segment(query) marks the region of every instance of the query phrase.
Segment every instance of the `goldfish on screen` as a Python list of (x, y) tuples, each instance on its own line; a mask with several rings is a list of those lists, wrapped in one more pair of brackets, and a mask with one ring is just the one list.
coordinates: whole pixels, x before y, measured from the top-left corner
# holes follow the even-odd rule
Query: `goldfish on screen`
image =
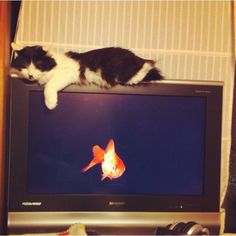
[(114, 140), (110, 139), (105, 150), (101, 148), (101, 147), (97, 145), (93, 146), (93, 160), (86, 166), (80, 171), (85, 172), (97, 164), (101, 164), (102, 172), (103, 172), (101, 180), (103, 180), (108, 177), (111, 180), (117, 178), (119, 178), (124, 172), (126, 168), (125, 165), (118, 155), (116, 154)]

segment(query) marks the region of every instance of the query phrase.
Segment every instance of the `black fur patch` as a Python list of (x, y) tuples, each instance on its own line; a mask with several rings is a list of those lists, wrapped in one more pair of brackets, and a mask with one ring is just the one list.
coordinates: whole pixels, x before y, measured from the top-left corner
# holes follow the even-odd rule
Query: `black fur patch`
[(50, 70), (57, 65), (54, 59), (47, 55), (47, 52), (43, 50), (41, 46), (33, 46), (31, 47), (26, 47), (21, 50), (17, 51), (17, 57), (12, 61), (11, 66), (18, 70), (25, 68), (31, 64), (29, 63), (33, 63), (37, 69), (38, 69), (41, 71), (48, 71)]
[[(85, 69), (82, 68), (88, 68), (96, 73), (99, 70), (103, 79), (107, 81), (110, 85), (114, 85), (118, 82), (124, 84), (132, 78), (142, 67), (145, 62), (152, 64), (155, 62), (151, 60), (146, 60), (137, 56), (129, 50), (116, 47), (111, 47), (109, 48), (103, 48), (90, 51), (84, 53), (68, 52), (66, 54), (67, 56), (76, 60), (80, 63), (80, 78), (83, 79), (86, 77), (84, 75)], [(155, 79), (162, 79), (161, 75), (157, 76), (156, 72), (154, 78)], [(146, 79), (150, 81), (150, 76)]]
[(153, 68), (153, 70), (152, 68), (144, 78), (143, 81), (147, 81), (160, 80), (164, 79), (164, 78), (160, 73), (160, 72), (157, 68)]

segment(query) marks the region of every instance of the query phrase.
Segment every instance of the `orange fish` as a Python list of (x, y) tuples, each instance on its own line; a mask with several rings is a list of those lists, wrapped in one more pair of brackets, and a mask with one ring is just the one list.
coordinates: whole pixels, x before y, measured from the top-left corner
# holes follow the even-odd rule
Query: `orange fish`
[(85, 172), (97, 164), (101, 163), (102, 172), (103, 172), (101, 180), (103, 180), (107, 177), (111, 180), (119, 177), (123, 174), (126, 168), (123, 162), (118, 156), (115, 151), (115, 147), (113, 139), (110, 139), (105, 150), (103, 150), (100, 146), (96, 145), (93, 148), (93, 160), (85, 167), (80, 171)]

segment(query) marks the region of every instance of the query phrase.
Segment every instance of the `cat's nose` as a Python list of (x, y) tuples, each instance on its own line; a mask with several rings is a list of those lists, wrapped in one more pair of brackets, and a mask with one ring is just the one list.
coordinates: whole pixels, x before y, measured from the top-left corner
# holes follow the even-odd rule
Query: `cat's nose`
[(29, 75), (29, 80), (33, 80), (34, 79), (33, 75)]

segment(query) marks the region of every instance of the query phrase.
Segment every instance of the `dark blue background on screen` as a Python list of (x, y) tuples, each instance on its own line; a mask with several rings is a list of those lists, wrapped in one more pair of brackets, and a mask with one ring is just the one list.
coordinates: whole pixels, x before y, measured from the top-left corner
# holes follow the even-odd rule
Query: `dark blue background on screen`
[[(205, 99), (201, 97), (167, 96), (135, 95), (104, 94), (68, 93), (59, 93), (59, 104), (55, 110), (50, 111), (45, 107), (42, 93), (35, 91), (30, 93), (29, 102), (29, 110), (28, 183), (28, 190), (33, 193), (86, 194), (149, 194), (172, 195), (200, 195), (203, 191), (205, 130)], [(92, 147), (98, 145), (105, 149), (110, 138), (114, 138), (116, 152), (126, 165), (126, 170), (120, 178), (112, 180), (107, 178), (101, 182), (102, 171), (100, 163), (82, 174), (81, 169), (87, 165), (93, 158)]]

